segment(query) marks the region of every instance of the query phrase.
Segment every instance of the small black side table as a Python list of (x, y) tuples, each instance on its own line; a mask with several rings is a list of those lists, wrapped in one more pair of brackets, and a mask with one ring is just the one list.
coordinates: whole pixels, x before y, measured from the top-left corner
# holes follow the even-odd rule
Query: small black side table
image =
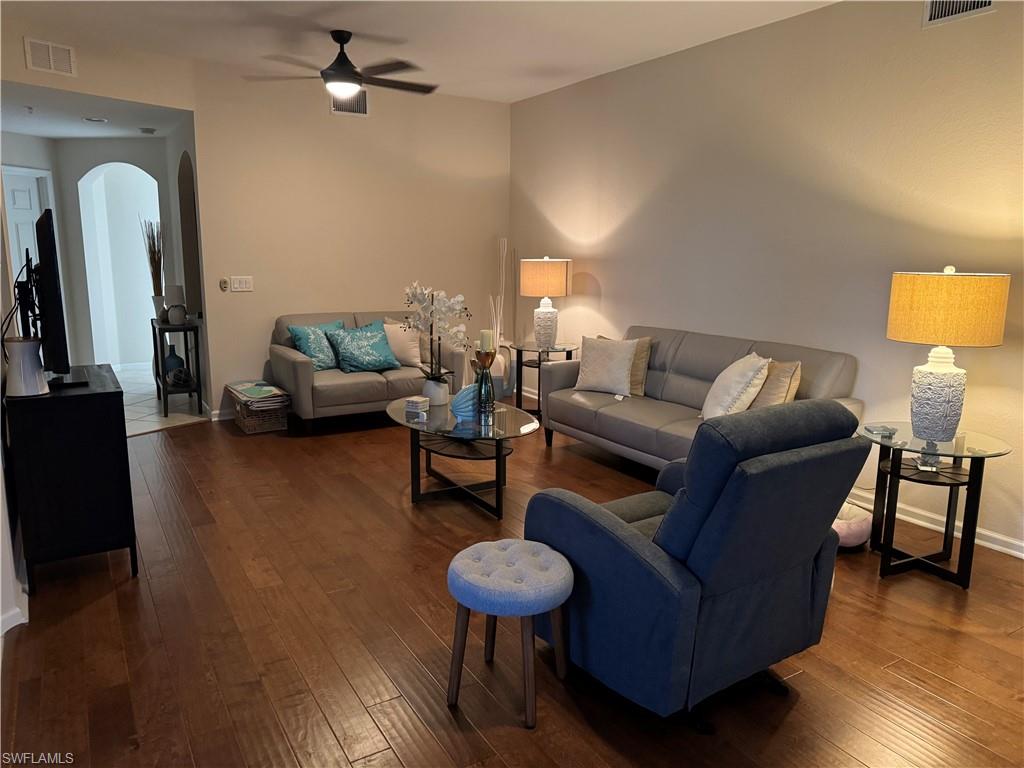
[[(574, 351), (580, 347), (576, 344), (557, 344), (552, 347), (545, 347), (539, 346), (532, 342), (510, 344), (511, 349), (516, 350), (516, 379), (515, 402), (516, 407), (522, 409), (523, 393), (523, 374), (525, 366), (538, 370), (537, 398), (538, 408), (534, 410), (526, 409), (528, 413), (540, 418), (541, 414), (540, 404), (542, 399), (540, 389), (539, 369), (542, 363), (548, 361), (552, 353), (559, 353), (564, 354), (566, 360), (572, 360)], [(524, 356), (526, 352), (537, 354), (536, 359), (526, 360)]]
[[(963, 431), (952, 441), (939, 443), (915, 438), (910, 422), (886, 422), (862, 425), (858, 433), (880, 446), (870, 543), (871, 549), (881, 553), (880, 577), (918, 569), (967, 589), (970, 584), (985, 460), (1010, 453), (1011, 447), (996, 438), (977, 432)], [(948, 496), (942, 550), (926, 555), (912, 555), (893, 546), (899, 487), (901, 480), (948, 489)], [(950, 561), (952, 554), (960, 487), (967, 487), (957, 571), (938, 565)], [(918, 458), (904, 458), (904, 453), (919, 454)], [(877, 432), (882, 427), (892, 428), (891, 432)], [(969, 459), (969, 469), (963, 466), (964, 459)], [(942, 457), (952, 459), (951, 463), (941, 462)]]
[[(196, 320), (190, 319), (183, 325), (175, 325), (151, 318), (153, 349), (156, 363), (155, 370), (155, 377), (158, 399), (162, 399), (164, 416), (168, 417), (168, 395), (181, 394), (196, 395), (197, 415), (202, 415), (202, 389), (200, 339), (200, 325)], [(192, 384), (186, 387), (172, 386), (166, 382), (165, 360), (166, 356), (166, 337), (168, 333), (183, 333), (185, 366), (192, 374)]]

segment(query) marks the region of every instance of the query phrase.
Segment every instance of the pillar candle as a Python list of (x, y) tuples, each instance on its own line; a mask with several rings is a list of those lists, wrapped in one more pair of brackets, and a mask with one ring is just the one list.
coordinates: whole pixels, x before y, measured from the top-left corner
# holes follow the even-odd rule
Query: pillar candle
[(480, 331), (480, 347), (481, 351), (489, 351), (494, 349), (494, 335), (493, 330), (485, 329)]

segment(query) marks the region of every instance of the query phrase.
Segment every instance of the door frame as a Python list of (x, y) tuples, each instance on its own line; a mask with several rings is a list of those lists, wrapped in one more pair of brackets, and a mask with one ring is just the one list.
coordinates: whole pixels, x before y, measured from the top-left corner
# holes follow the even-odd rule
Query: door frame
[[(65, 329), (68, 323), (67, 312), (67, 303), (66, 268), (63, 248), (61, 241), (61, 218), (56, 203), (52, 170), (4, 164), (0, 168), (0, 174), (4, 175), (9, 174), (13, 175), (34, 177), (39, 187), (41, 211), (48, 208), (53, 211), (54, 225), (54, 236), (56, 245), (64, 315)], [(13, 269), (13, 256), (7, 253), (8, 262), (7, 267), (13, 282), (16, 278)], [(6, 192), (0, 201), (4, 208), (6, 217), (9, 222), (9, 212), (6, 208)], [(41, 193), (45, 193), (45, 202)]]

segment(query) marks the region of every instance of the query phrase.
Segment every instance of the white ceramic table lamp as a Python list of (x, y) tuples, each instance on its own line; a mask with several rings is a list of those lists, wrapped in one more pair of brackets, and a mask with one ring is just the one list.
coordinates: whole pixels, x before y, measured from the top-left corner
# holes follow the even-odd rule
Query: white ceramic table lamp
[(538, 347), (552, 347), (556, 345), (558, 311), (552, 306), (551, 297), (563, 297), (571, 294), (571, 259), (552, 259), (547, 257), (542, 259), (524, 259), (520, 261), (520, 295), (526, 297), (541, 297), (540, 305), (534, 311), (534, 337)]
[(949, 265), (942, 273), (896, 272), (892, 277), (886, 338), (897, 341), (933, 345), (926, 364), (913, 368), (911, 396), (911, 420), (914, 437), (928, 441), (941, 442), (954, 440), (962, 413), (966, 383), (966, 371), (955, 366), (952, 346), (989, 347), (1002, 345), (1010, 282), (1009, 274), (958, 273)]

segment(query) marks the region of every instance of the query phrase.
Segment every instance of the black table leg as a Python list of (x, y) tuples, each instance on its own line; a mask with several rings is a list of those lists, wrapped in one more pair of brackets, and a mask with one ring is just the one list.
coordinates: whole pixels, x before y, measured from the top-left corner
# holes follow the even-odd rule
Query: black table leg
[[(185, 366), (190, 372), (194, 370), (194, 367), (191, 358), (190, 352), (189, 331), (185, 331), (182, 335), (184, 348), (184, 356)], [(188, 395), (190, 400), (192, 400), (193, 392), (189, 391)]]
[(985, 458), (971, 458), (969, 472), (963, 524), (962, 528), (956, 581), (962, 588), (967, 589), (970, 584), (982, 486)]
[(498, 519), (502, 519), (503, 515), (503, 493), (506, 480), (506, 459), (503, 449), (503, 439), (496, 439), (496, 460), (495, 477), (495, 515)]
[(566, 353), (566, 360), (570, 362), (573, 358), (573, 354), (572, 350), (567, 350)]
[(516, 407), (522, 409), (523, 401), (523, 381), (524, 363), (522, 350), (516, 350), (516, 378), (515, 401)]
[(165, 337), (163, 331), (157, 330), (159, 351), (157, 366), (158, 373), (161, 384), (164, 388), (162, 401), (163, 407), (163, 416), (168, 418), (168, 408), (169, 394), (166, 388), (166, 377), (164, 368), (164, 364), (166, 355), (165, 350)]
[(902, 457), (902, 449), (893, 449), (891, 455), (889, 475), (881, 543), (881, 561), (879, 575), (883, 577), (889, 574), (893, 556), (893, 547)]
[[(959, 486), (952, 486), (949, 490), (948, 495), (946, 517), (943, 540), (943, 545), (940, 562), (948, 561), (952, 556), (956, 520), (958, 508), (959, 490)], [(962, 467), (962, 458), (957, 457), (953, 461), (953, 466), (958, 467)]]
[(154, 378), (156, 386), (156, 392), (158, 400), (162, 399), (162, 390), (160, 378), (160, 360), (158, 348), (157, 336), (158, 332), (155, 326), (151, 326), (152, 336), (152, 341), (154, 360)]
[(419, 431), (416, 429), (409, 429), (410, 435), (410, 459), (411, 481), (411, 494), (412, 502), (415, 503), (421, 500), (420, 471), (420, 448)]
[(194, 373), (197, 401), (197, 415), (203, 416), (202, 386), (202, 378), (199, 330), (198, 327), (195, 331), (194, 359)]
[(131, 577), (137, 577), (138, 573), (137, 541), (133, 541), (129, 548), (130, 549)]
[(876, 551), (880, 548), (888, 484), (888, 474), (882, 468), (882, 463), (891, 457), (891, 448), (880, 444), (879, 448), (878, 469), (876, 475), (876, 485), (873, 505), (870, 544), (871, 550)]

